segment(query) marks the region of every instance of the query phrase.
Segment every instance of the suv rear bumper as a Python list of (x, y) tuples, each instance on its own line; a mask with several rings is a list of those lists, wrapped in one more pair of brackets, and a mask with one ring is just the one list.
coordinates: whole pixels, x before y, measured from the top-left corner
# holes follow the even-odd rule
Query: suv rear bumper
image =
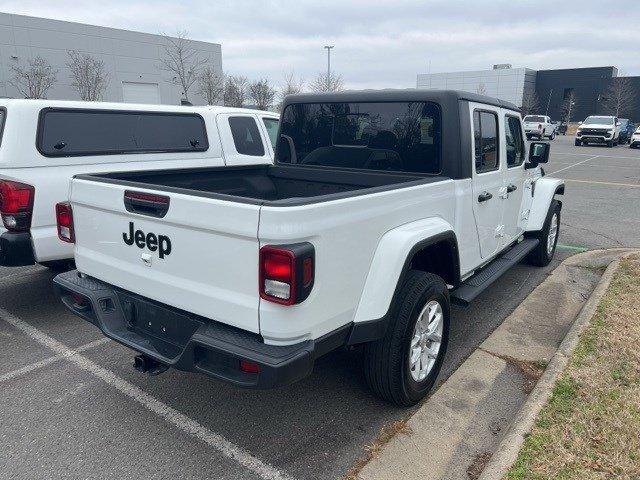
[[(73, 312), (98, 327), (108, 337), (167, 366), (186, 371), (198, 372), (242, 387), (255, 388), (271, 388), (295, 382), (311, 373), (316, 358), (346, 343), (351, 324), (328, 334), (317, 340), (309, 340), (293, 345), (282, 346), (266, 345), (258, 335), (203, 318), (123, 290), (90, 277), (80, 275), (76, 269), (59, 275), (54, 278), (54, 286), (63, 303)], [(259, 366), (259, 373), (248, 373), (240, 369), (240, 361), (252, 362)]]
[(0, 266), (12, 267), (33, 265), (35, 262), (30, 232), (23, 233), (5, 232), (0, 235)]

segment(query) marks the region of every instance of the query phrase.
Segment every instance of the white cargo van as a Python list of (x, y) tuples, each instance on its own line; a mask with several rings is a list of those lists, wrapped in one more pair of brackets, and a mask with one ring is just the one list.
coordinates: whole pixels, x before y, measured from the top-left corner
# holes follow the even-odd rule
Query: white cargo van
[(233, 165), (270, 164), (273, 159), (273, 149), (270, 139), (277, 135), (278, 115), (270, 112), (214, 106), (202, 107), (43, 100), (1, 99), (0, 105), (0, 266), (20, 266), (38, 263), (51, 267), (67, 263), (73, 256), (73, 246), (59, 240), (56, 227), (55, 204), (67, 199), (70, 179), (77, 174), (119, 171), (156, 170)]

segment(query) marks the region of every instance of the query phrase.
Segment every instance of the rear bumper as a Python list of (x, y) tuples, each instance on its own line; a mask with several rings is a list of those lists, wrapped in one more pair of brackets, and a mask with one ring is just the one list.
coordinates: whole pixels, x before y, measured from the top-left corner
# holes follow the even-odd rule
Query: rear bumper
[(33, 265), (35, 262), (30, 232), (20, 233), (4, 232), (0, 237), (0, 266), (14, 267), (21, 266)]
[[(255, 388), (271, 388), (295, 382), (311, 373), (315, 359), (327, 352), (345, 344), (350, 331), (350, 324), (317, 340), (310, 340), (293, 345), (283, 346), (266, 345), (258, 335), (203, 318), (120, 289), (90, 277), (83, 277), (75, 270), (54, 277), (54, 286), (63, 303), (73, 312), (98, 327), (108, 337), (163, 364), (180, 370), (198, 372), (242, 387)], [(246, 373), (239, 368), (242, 360), (259, 364), (259, 373)]]

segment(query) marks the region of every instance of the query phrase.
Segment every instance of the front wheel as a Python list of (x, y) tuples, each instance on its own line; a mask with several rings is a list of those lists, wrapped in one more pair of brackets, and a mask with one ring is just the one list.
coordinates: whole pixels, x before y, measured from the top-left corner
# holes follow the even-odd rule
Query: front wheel
[(580, 146), (582, 145), (581, 141), (576, 139), (575, 142), (575, 146)]
[(407, 275), (394, 307), (393, 314), (384, 337), (379, 340), (366, 344), (364, 350), (364, 366), (366, 380), (370, 387), (377, 395), (390, 402), (400, 406), (410, 406), (415, 404), (427, 395), (433, 386), (442, 365), (448, 342), (450, 319), (450, 306), (448, 289), (443, 279), (436, 275), (420, 271), (410, 270)]
[(531, 236), (538, 239), (539, 242), (535, 249), (530, 252), (527, 258), (528, 263), (535, 266), (543, 267), (550, 263), (554, 256), (560, 231), (560, 224), (561, 208), (560, 203), (556, 200), (552, 200), (543, 228), (539, 232), (534, 232)]
[(553, 132), (549, 137), (550, 140), (554, 140), (555, 138), (555, 132)]

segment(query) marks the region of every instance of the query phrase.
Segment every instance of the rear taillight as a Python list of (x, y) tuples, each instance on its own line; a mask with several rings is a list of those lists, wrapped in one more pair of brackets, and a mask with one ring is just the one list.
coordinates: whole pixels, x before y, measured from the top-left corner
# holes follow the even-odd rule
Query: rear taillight
[(56, 216), (58, 236), (63, 242), (74, 243), (75, 239), (72, 210), (70, 202), (64, 202), (56, 204)]
[(284, 305), (291, 305), (299, 303), (305, 300), (313, 288), (314, 276), (315, 251), (313, 245), (306, 243), (288, 245), (266, 246), (260, 249), (260, 297), (266, 300)]
[(0, 213), (4, 225), (7, 230), (17, 232), (21, 232), (28, 231), (31, 226), (35, 189), (33, 186), (12, 181), (0, 180)]

